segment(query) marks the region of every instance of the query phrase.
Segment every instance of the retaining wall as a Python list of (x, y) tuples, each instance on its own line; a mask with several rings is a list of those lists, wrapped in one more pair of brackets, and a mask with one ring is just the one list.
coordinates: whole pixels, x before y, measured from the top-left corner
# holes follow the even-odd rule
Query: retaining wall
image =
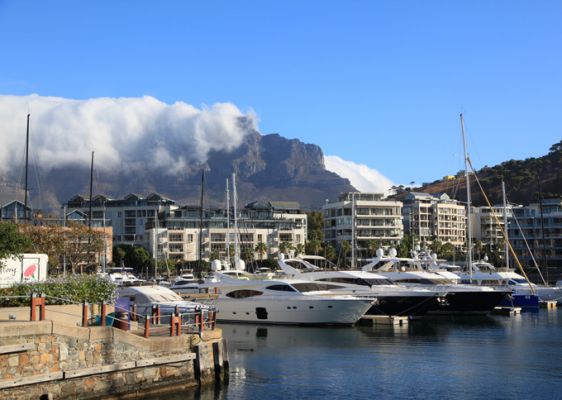
[(51, 397), (55, 399), (130, 398), (146, 396), (153, 393), (195, 387), (221, 380), (228, 374), (228, 360), (221, 330), (206, 331), (199, 335), (182, 335), (174, 337), (152, 337), (147, 339), (112, 327), (83, 327), (63, 325), (53, 321), (15, 322), (0, 322), (0, 399), (35, 399)]

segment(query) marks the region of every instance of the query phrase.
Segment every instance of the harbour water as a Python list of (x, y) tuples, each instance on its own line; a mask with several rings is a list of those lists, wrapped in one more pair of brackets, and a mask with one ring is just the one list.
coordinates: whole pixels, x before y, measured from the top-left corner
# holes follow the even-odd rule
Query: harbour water
[[(242, 325), (222, 325), (229, 347), (231, 372), (229, 385), (221, 388), (205, 390), (194, 397), (201, 399), (446, 399), (551, 399), (562, 398), (562, 310), (541, 310), (512, 317), (497, 316), (493, 317), (417, 320), (404, 327), (385, 327), (319, 328)], [(179, 393), (166, 399), (185, 399), (186, 395)]]

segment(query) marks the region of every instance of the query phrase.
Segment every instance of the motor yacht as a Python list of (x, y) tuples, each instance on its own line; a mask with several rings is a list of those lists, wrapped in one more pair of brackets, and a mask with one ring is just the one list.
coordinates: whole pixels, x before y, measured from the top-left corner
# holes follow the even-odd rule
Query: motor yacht
[(502, 302), (512, 291), (507, 288), (496, 288), (485, 286), (468, 285), (459, 283), (461, 278), (452, 273), (448, 277), (432, 272), (423, 269), (419, 258), (415, 253), (413, 258), (402, 258), (396, 257), (396, 249), (390, 249), (388, 257), (384, 255), (383, 250), (379, 249), (375, 258), (363, 267), (362, 271), (373, 271), (387, 278), (393, 282), (404, 286), (420, 288), (446, 293), (446, 301), (435, 308), (428, 310), (428, 314), (459, 314), (463, 315), (482, 314), (487, 314)]
[(217, 305), (218, 309), (217, 320), (227, 322), (310, 325), (351, 325), (358, 321), (372, 305), (373, 299), (360, 298), (348, 295), (337, 295), (330, 291), (339, 286), (333, 284), (291, 279), (276, 279), (272, 280), (252, 279), (236, 279), (215, 271), (214, 281), (207, 281), (200, 286), (213, 287), (218, 294)]
[(446, 293), (420, 288), (409, 288), (397, 285), (384, 276), (370, 272), (360, 271), (336, 270), (332, 269), (324, 270), (311, 263), (305, 258), (286, 259), (282, 256), (278, 262), (279, 267), (288, 276), (317, 282), (334, 283), (339, 284), (338, 288), (333, 289), (333, 293), (348, 293), (361, 298), (369, 298), (376, 301), (366, 313), (372, 315), (394, 315), (398, 316), (411, 315), (422, 315), (431, 309), (437, 309), (440, 304), (445, 304)]

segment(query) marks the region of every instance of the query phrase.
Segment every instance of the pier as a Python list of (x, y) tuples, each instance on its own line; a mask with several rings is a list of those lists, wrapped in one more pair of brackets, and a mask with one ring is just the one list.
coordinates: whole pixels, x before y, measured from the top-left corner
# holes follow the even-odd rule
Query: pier
[[(72, 399), (114, 398), (119, 397), (140, 398), (170, 391), (191, 390), (210, 384), (228, 381), (228, 356), (221, 329), (216, 328), (212, 315), (207, 316), (197, 315), (193, 319), (199, 326), (188, 326), (181, 323), (181, 317), (176, 317), (168, 324), (156, 324), (151, 328), (153, 332), (150, 336), (137, 324), (132, 324), (124, 329), (107, 326), (88, 326), (88, 319), (77, 311), (87, 309), (81, 305), (46, 306), (34, 303), (32, 307), (13, 307), (0, 309), (0, 398), (5, 399), (37, 399), (41, 398)], [(174, 322), (178, 323), (176, 331), (172, 328)]]

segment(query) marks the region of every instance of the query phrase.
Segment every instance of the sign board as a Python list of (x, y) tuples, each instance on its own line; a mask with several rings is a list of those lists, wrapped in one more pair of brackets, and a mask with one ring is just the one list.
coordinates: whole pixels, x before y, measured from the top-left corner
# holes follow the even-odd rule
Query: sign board
[(23, 254), (21, 259), (16, 257), (0, 260), (0, 288), (9, 287), (17, 283), (44, 281), (47, 279), (47, 268), (48, 256), (45, 254)]

